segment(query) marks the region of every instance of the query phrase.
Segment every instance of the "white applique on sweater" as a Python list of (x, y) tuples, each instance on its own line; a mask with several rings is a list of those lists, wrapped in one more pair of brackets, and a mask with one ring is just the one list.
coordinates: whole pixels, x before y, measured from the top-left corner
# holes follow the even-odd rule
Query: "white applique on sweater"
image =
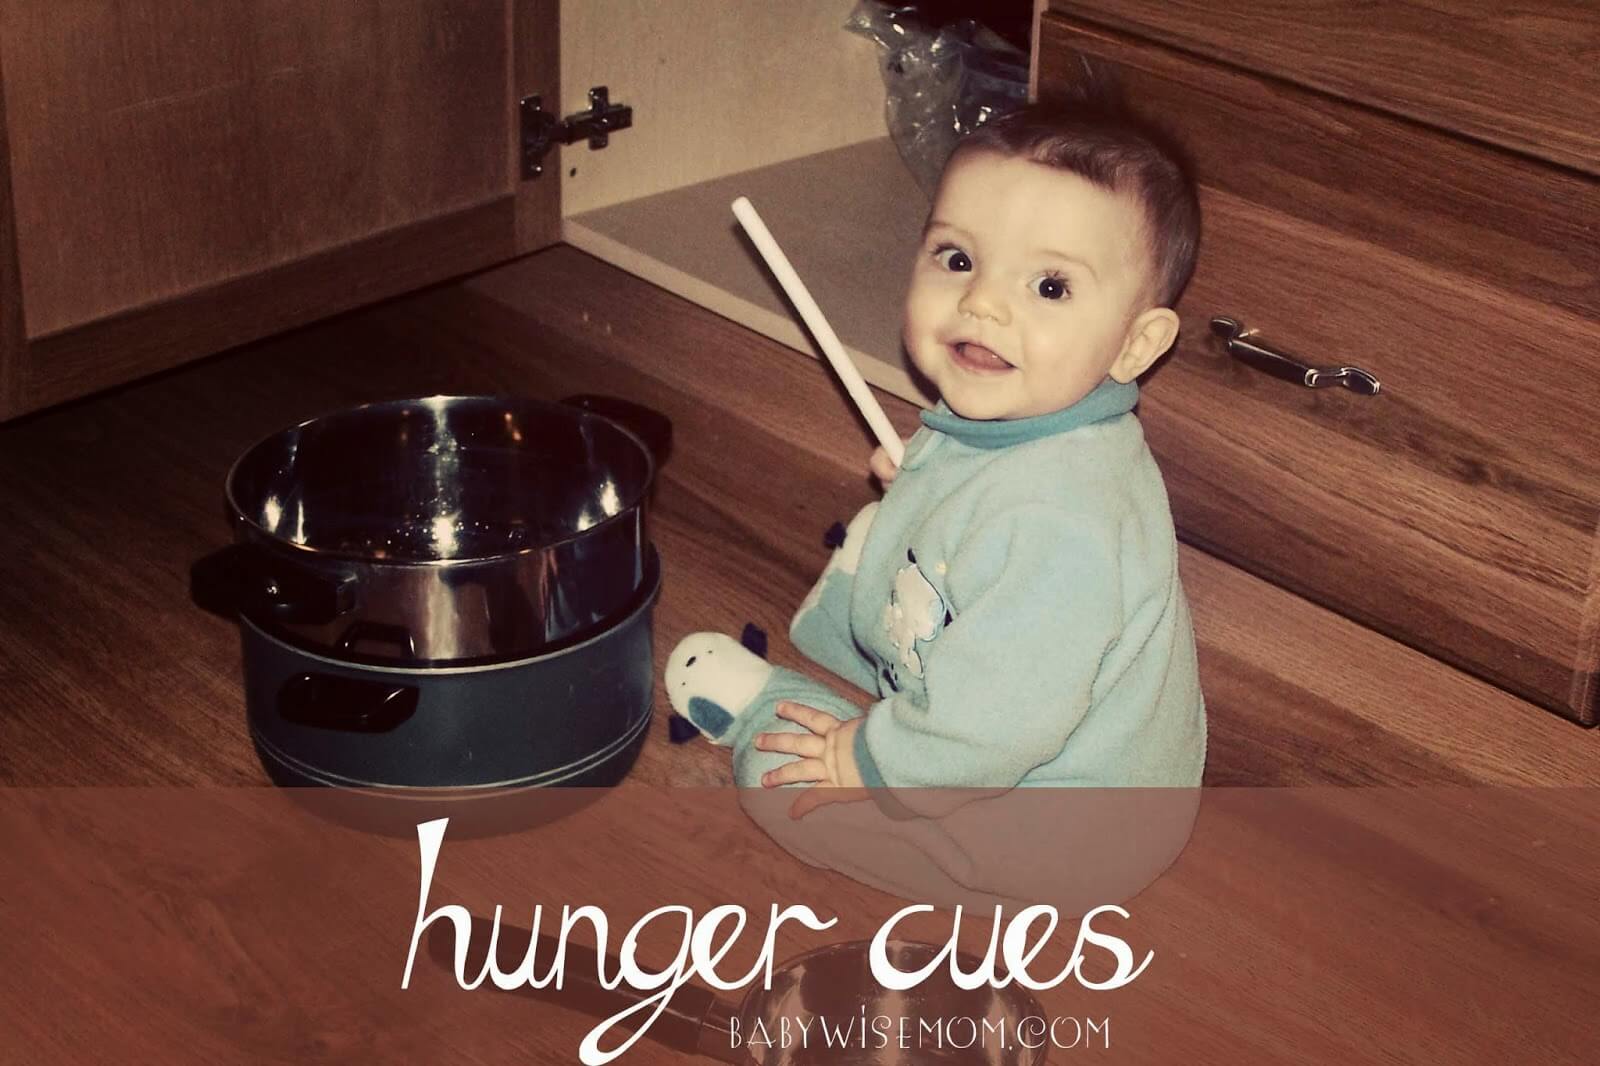
[(883, 613), (883, 623), (895, 648), (899, 652), (901, 664), (919, 679), (923, 674), (922, 661), (917, 649), (918, 641), (929, 642), (939, 633), (946, 616), (946, 606), (938, 591), (925, 577), (913, 559), (910, 564), (897, 571), (890, 600)]

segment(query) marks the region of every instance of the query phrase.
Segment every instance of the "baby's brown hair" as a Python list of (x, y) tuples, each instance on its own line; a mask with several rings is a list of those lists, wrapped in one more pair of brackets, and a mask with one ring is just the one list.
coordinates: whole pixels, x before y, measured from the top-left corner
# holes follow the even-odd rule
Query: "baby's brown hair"
[(1128, 108), (1115, 84), (1101, 77), (1084, 86), (1075, 97), (1030, 105), (991, 119), (962, 138), (952, 156), (952, 161), (971, 151), (986, 150), (1071, 172), (1108, 191), (1130, 195), (1143, 210), (1152, 265), (1153, 296), (1158, 306), (1174, 306), (1193, 273), (1200, 238), (1200, 211), (1192, 166), (1182, 146), (1166, 131)]

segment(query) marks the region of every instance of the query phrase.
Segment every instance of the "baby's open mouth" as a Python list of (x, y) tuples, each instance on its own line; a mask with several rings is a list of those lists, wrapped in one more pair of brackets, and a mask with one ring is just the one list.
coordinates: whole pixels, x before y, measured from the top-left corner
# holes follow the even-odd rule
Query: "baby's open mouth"
[(977, 343), (962, 341), (951, 345), (953, 359), (958, 365), (976, 372), (1002, 372), (1014, 369), (1013, 365), (991, 350)]

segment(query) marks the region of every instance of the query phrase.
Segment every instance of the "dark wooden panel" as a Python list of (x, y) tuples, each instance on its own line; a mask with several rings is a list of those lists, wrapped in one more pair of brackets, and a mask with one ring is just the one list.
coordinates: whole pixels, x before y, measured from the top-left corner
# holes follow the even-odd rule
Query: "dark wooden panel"
[[(1205, 236), (1196, 277), (1180, 308), (1184, 325), (1177, 353), (1154, 377), (1142, 408), (1150, 440), (1167, 473), (1177, 519), (1185, 536), (1256, 572), (1579, 720), (1593, 723), (1596, 656), (1595, 534), (1600, 514), (1600, 425), (1592, 416), (1600, 398), (1593, 372), (1600, 322), (1551, 303), (1594, 313), (1596, 262), (1590, 249), (1576, 249), (1571, 207), (1600, 203), (1591, 182), (1500, 159), (1477, 162), (1433, 133), (1287, 85), (1236, 74), (1090, 27), (1081, 31), (1053, 16), (1044, 20), (1040, 60), (1041, 94), (1077, 75), (1083, 53), (1116, 65), (1136, 102), (1167, 120), (1195, 147), (1204, 186)], [(1320, 365), (1356, 364), (1374, 373), (1385, 386), (1378, 397), (1310, 390), (1265, 376), (1220, 353), (1207, 326), (1220, 313), (1261, 331), (1260, 339)], [(1545, 205), (1545, 193), (1570, 186), (1568, 196)]]
[(505, 0), (328, 4), (307, 0), (266, 4), (260, 0), (35, 3), (11, 0), (0, 6), (19, 252), (29, 336), (37, 337), (251, 274), (390, 229), (505, 197), (514, 191), (508, 152), (509, 24)]
[(1537, 0), (1510, 6), (1493, 0), (1456, 0), (1444, 5), (1418, 0), (1389, 0), (1376, 4), (1318, 0), (1050, 0), (1051, 11), (1090, 19), (1451, 130), (1593, 174), (1600, 174), (1600, 71), (1593, 58), (1600, 41), (1600, 24), (1592, 0)]
[(322, 317), (434, 283), (513, 256), (514, 201), (508, 196), (494, 203), (381, 234), (376, 237), (176, 299), (28, 343), (17, 362), (14, 407), (0, 416), (16, 415), (76, 397)]

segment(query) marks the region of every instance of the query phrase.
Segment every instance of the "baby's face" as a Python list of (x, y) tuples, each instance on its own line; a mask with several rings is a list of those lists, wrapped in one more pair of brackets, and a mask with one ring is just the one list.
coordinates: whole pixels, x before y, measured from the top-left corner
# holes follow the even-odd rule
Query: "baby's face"
[(1117, 364), (1145, 301), (1148, 265), (1140, 209), (1133, 200), (1103, 189), (1069, 172), (983, 150), (957, 157), (943, 178), (912, 276), (905, 311), (904, 342), (909, 355), (955, 413), (970, 419), (1014, 419), (1049, 413), (1074, 404), (1109, 375), (1125, 381)]

